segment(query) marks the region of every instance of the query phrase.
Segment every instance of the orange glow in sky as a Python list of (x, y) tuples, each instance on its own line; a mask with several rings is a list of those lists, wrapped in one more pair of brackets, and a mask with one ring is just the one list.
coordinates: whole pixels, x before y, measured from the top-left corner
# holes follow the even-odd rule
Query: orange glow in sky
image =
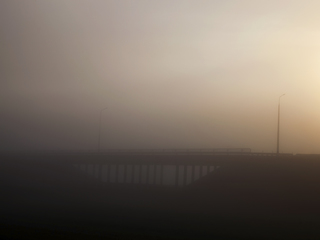
[(281, 100), (280, 152), (301, 153), (320, 153), (320, 2), (308, 0), (300, 1), (271, 0), (267, 1), (208, 1), (202, 0), (146, 1), (57, 0), (53, 1), (9, 0), (0, 2), (1, 63), (0, 68), (1, 83), (0, 94), (2, 150), (15, 149), (95, 149), (97, 144), (99, 111), (108, 106), (102, 117), (101, 148), (196, 148), (249, 147), (253, 151), (276, 152), (277, 113), (278, 96), (287, 93)]

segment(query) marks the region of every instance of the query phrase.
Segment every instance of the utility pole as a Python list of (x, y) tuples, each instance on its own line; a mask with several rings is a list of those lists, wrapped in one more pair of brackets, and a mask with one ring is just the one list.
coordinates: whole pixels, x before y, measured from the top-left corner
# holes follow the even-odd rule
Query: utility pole
[(99, 133), (98, 138), (98, 152), (100, 152), (100, 148), (101, 136), (101, 126), (102, 112), (104, 110), (108, 108), (105, 108), (100, 111), (99, 120), (99, 131), (98, 135)]
[(278, 120), (277, 135), (277, 154), (279, 154), (279, 142), (280, 126), (280, 98), (284, 96), (286, 94), (283, 94), (279, 97), (278, 102)]

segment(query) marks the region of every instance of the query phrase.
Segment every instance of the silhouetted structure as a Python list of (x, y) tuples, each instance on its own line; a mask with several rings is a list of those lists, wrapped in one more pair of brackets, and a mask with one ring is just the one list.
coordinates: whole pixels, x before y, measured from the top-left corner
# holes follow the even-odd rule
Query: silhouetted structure
[[(113, 151), (102, 153), (62, 153), (2, 154), (0, 158), (1, 215), (0, 224), (4, 232), (10, 229), (31, 228), (52, 229), (73, 234), (89, 235), (110, 237), (111, 232), (124, 239), (123, 234), (128, 233), (128, 238), (132, 236), (132, 232), (138, 233), (150, 238), (161, 235), (165, 239), (180, 237), (184, 239), (274, 239), (279, 236), (283, 239), (318, 239), (320, 235), (319, 207), (320, 195), (318, 188), (320, 181), (320, 155), (297, 155), (287, 154), (253, 153), (247, 150), (242, 152), (187, 151)], [(150, 166), (157, 166), (156, 171), (161, 172), (161, 166), (171, 165), (178, 166), (178, 172), (173, 171), (174, 180), (178, 178), (179, 188), (155, 184), (155, 178), (148, 179), (147, 184), (132, 184), (128, 166), (137, 166), (137, 175), (140, 183), (144, 173), (141, 168), (150, 173), (156, 169)], [(202, 171), (207, 172), (208, 166), (220, 166), (219, 171), (212, 171), (195, 181), (185, 184), (185, 166), (201, 166)], [(118, 173), (115, 182), (102, 182), (98, 173), (99, 166), (103, 166), (107, 173), (111, 167)], [(88, 174), (90, 166), (94, 166), (95, 174)], [(155, 175), (160, 180), (164, 175)]]

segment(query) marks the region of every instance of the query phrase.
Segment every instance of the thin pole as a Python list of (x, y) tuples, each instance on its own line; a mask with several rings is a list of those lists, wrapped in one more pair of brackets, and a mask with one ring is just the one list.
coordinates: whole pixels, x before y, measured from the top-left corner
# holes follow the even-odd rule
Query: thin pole
[(280, 98), (286, 94), (284, 94), (280, 96), (278, 100), (278, 120), (277, 135), (277, 154), (279, 154), (279, 142), (280, 126)]
[(104, 110), (108, 108), (103, 108), (105, 109), (100, 110), (99, 121), (99, 127), (98, 142), (98, 152), (100, 152), (100, 148), (101, 136), (101, 126), (102, 112)]

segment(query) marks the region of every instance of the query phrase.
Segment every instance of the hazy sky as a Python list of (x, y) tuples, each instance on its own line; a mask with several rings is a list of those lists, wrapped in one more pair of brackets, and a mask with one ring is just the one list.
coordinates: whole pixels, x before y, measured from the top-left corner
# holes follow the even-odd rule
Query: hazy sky
[(255, 151), (276, 152), (277, 111), (278, 97), (285, 92), (285, 97), (281, 98), (281, 151), (297, 153), (320, 153), (320, 1), (304, 0), (238, 0), (153, 0), (113, 0), (0, 0), (0, 7), (0, 150), (17, 149), (58, 149), (91, 150), (97, 148), (100, 109), (107, 108), (102, 115), (101, 148), (196, 148), (247, 147)]

